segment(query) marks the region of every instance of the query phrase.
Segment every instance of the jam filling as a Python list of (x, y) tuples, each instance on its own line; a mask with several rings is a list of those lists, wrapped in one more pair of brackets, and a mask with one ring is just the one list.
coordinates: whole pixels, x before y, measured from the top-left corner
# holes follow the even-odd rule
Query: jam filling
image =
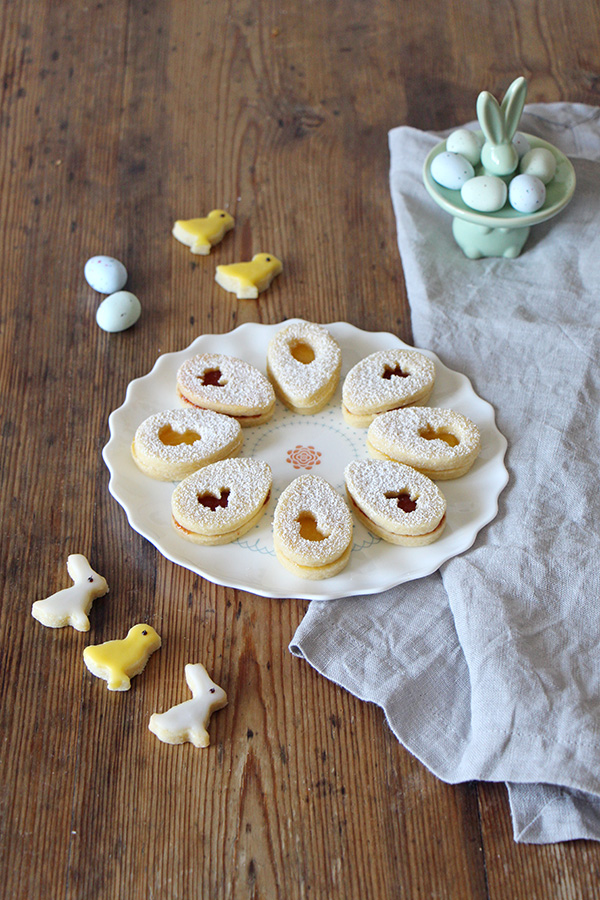
[[(232, 415), (224, 412), (225, 415), (229, 415), (234, 418), (240, 422), (245, 422), (253, 420), (258, 420), (263, 414), (261, 413), (253, 415)], [(198, 404), (194, 403), (186, 397), (179, 391), (179, 396), (184, 404), (193, 408), (200, 409), (205, 409), (208, 407), (203, 407)]]
[(417, 507), (417, 502), (413, 500), (408, 492), (397, 492), (389, 491), (384, 494), (386, 499), (396, 499), (398, 508), (402, 510), (403, 512), (408, 513), (415, 511)]
[(209, 493), (199, 494), (197, 498), (199, 504), (213, 511), (220, 507), (223, 508), (227, 507), (230, 490), (228, 489), (223, 489), (219, 498)]
[(200, 435), (190, 430), (181, 433), (174, 431), (170, 424), (166, 424), (158, 433), (159, 440), (165, 445), (170, 446), (177, 446), (183, 444), (190, 445), (202, 439)]
[(388, 365), (385, 366), (384, 371), (382, 377), (383, 379), (390, 380), (394, 376), (405, 378), (409, 377), (410, 373), (404, 372), (399, 364), (398, 364), (393, 368)]
[(296, 341), (290, 347), (290, 353), (294, 359), (303, 364), (309, 364), (315, 360), (315, 353), (310, 345), (303, 341)]
[(227, 382), (223, 378), (221, 371), (218, 368), (207, 370), (197, 377), (201, 379), (202, 386), (224, 386)]
[(433, 428), (427, 427), (419, 432), (419, 436), (426, 440), (431, 440), (438, 439), (443, 441), (451, 447), (457, 446), (460, 442), (459, 438), (452, 433), (441, 430), (437, 431)]
[(308, 512), (301, 512), (297, 520), (300, 526), (300, 536), (307, 540), (315, 542), (321, 541), (326, 539), (326, 536), (318, 528), (317, 523), (313, 515)]

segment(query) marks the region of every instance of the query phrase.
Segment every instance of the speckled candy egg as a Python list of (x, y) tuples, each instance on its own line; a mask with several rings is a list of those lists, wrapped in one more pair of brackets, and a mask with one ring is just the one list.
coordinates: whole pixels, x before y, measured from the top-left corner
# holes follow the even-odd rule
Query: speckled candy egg
[(554, 177), (556, 172), (556, 160), (551, 151), (545, 148), (534, 148), (524, 155), (521, 161), (520, 168), (520, 173), (535, 176), (541, 180), (544, 184), (548, 184)]
[(524, 174), (520, 174), (511, 180), (509, 187), (509, 201), (511, 206), (516, 210), (523, 213), (532, 213), (537, 211), (543, 206), (546, 196), (546, 189), (544, 184), (540, 179), (535, 176)]
[(500, 177), (485, 175), (475, 177), (465, 183), (461, 189), (461, 197), (466, 205), (479, 212), (495, 212), (503, 207), (507, 198), (507, 185)]
[(446, 150), (460, 155), (466, 159), (474, 166), (478, 164), (480, 160), (482, 143), (478, 135), (472, 131), (463, 128), (455, 131), (449, 136), (446, 142)]
[(122, 289), (127, 281), (127, 271), (124, 265), (118, 260), (112, 257), (99, 255), (91, 258), (86, 262), (84, 269), (84, 275), (87, 282), (92, 288), (100, 293), (111, 294)]
[(127, 291), (118, 291), (105, 298), (98, 307), (96, 316), (97, 324), (105, 331), (114, 333), (126, 330), (136, 323), (141, 313), (141, 304), (135, 295)]
[(520, 159), (527, 153), (530, 151), (531, 147), (530, 143), (523, 133), (519, 132), (516, 132), (513, 138), (512, 142), (516, 149)]
[(443, 187), (453, 190), (460, 190), (464, 183), (474, 177), (474, 169), (471, 163), (461, 155), (453, 152), (445, 151), (436, 156), (431, 163), (431, 175), (434, 180)]

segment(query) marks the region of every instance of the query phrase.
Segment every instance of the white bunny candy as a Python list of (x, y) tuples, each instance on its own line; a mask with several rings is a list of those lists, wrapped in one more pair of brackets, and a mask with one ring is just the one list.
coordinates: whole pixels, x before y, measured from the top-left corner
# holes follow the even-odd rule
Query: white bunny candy
[(191, 699), (173, 707), (161, 714), (153, 714), (150, 719), (149, 728), (161, 741), (172, 744), (179, 744), (188, 741), (198, 747), (208, 747), (210, 742), (207, 726), (212, 712), (222, 708), (227, 704), (227, 693), (211, 680), (203, 665), (199, 663), (185, 665), (185, 678), (192, 694)]
[(88, 631), (90, 627), (88, 616), (93, 600), (106, 594), (109, 589), (106, 580), (92, 569), (86, 557), (81, 554), (70, 554), (67, 560), (67, 570), (74, 583), (71, 587), (61, 590), (47, 598), (33, 602), (31, 614), (46, 627), (58, 628), (70, 625), (75, 629), (82, 632)]
[(476, 107), (478, 120), (486, 139), (481, 154), (481, 161), (487, 174), (503, 177), (512, 174), (516, 169), (519, 162), (519, 155), (517, 149), (512, 142), (523, 110), (527, 91), (527, 83), (524, 77), (519, 77), (509, 87), (500, 106), (497, 101), (489, 92), (485, 91), (479, 94)]

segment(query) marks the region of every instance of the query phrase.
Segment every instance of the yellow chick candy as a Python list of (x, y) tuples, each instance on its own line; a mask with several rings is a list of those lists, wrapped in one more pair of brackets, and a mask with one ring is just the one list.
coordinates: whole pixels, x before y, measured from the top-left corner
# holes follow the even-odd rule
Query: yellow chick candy
[(259, 253), (254, 255), (251, 261), (217, 266), (215, 279), (219, 285), (229, 292), (235, 293), (238, 299), (257, 299), (258, 293), (265, 290), (270, 284), (274, 277), (281, 273), (283, 268), (281, 261), (269, 253)]
[(100, 644), (86, 647), (83, 654), (85, 664), (92, 674), (107, 681), (108, 689), (112, 691), (124, 691), (130, 689), (130, 679), (143, 671), (152, 653), (161, 646), (161, 638), (153, 628), (146, 624), (137, 624), (130, 629), (126, 637), (121, 640), (113, 640)]
[(235, 223), (234, 217), (222, 209), (214, 209), (206, 217), (187, 220), (177, 220), (174, 225), (172, 233), (175, 238), (190, 248), (193, 254), (208, 255), (212, 247), (222, 240), (226, 232), (232, 229)]

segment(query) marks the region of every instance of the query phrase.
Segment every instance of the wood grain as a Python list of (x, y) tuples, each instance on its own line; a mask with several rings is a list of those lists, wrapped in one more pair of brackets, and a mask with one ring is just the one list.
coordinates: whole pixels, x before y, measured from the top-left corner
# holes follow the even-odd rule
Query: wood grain
[[(96, 898), (288, 898), (512, 900), (597, 898), (600, 850), (591, 842), (540, 848), (514, 845), (504, 786), (441, 784), (398, 744), (379, 709), (354, 698), (293, 657), (286, 649), (307, 608), (304, 601), (275, 601), (213, 585), (169, 562), (133, 530), (107, 490), (108, 475), (101, 459), (109, 413), (123, 402), (127, 383), (150, 370), (159, 354), (185, 347), (200, 333), (222, 333), (245, 321), (273, 323), (295, 315), (322, 322), (342, 320), (411, 340), (410, 319), (388, 187), (387, 131), (398, 124), (439, 130), (474, 117), (474, 100), (483, 86), (499, 95), (518, 73), (529, 78), (529, 101), (569, 100), (598, 104), (600, 10), (593, 0), (399, 2), (352, 0), (283, 4), (270, 0), (116, 0), (88, 3), (10, 0), (0, 7), (1, 106), (0, 228), (3, 268), (0, 308), (2, 425), (1, 704), (1, 870), (6, 898), (89, 900)], [(213, 283), (213, 261), (195, 258), (169, 235), (172, 222), (221, 205), (236, 215), (236, 227), (217, 251), (221, 263), (267, 249), (285, 260), (285, 271), (259, 301), (238, 301)], [(187, 698), (183, 665), (199, 659), (229, 694), (229, 705), (211, 720), (208, 750), (162, 745), (147, 730), (149, 715)], [(69, 552), (84, 552), (109, 582), (110, 594), (94, 603), (92, 633), (45, 629), (30, 617), (31, 602), (67, 585), (65, 563)], [(164, 643), (127, 695), (112, 695), (81, 664), (84, 646), (124, 634), (133, 620), (154, 623)], [(99, 331), (94, 320), (98, 297), (83, 280), (83, 263), (98, 252), (124, 259), (144, 313), (135, 328), (118, 336)]]

